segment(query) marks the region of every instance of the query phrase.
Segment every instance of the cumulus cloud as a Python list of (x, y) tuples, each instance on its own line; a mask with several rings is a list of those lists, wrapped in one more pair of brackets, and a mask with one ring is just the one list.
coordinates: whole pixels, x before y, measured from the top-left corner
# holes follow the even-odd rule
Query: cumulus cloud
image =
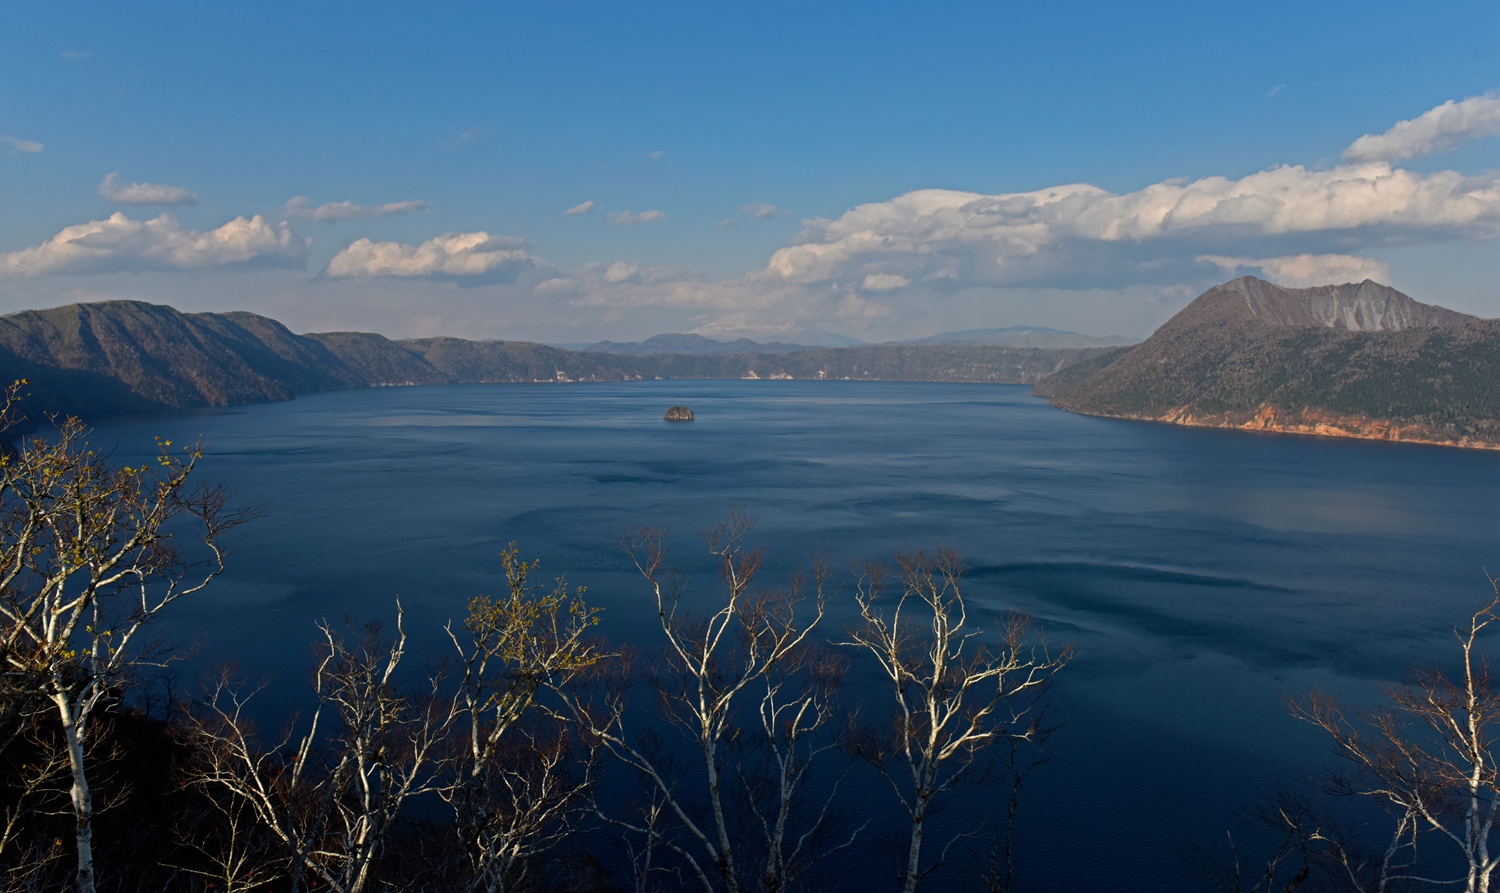
[(5, 143), (10, 145), (12, 149), (12, 153), (38, 153), (44, 151), (44, 144), (34, 141), (13, 136), (0, 134), (0, 143)]
[(307, 260), (309, 243), (296, 237), (286, 223), (272, 224), (258, 215), (249, 219), (238, 217), (213, 231), (199, 232), (184, 229), (174, 217), (164, 214), (150, 220), (136, 221), (119, 212), (106, 219), (68, 227), (40, 245), (0, 255), (0, 276), (31, 276), (60, 273), (97, 273), (150, 270), (191, 270), (247, 265), (302, 267)]
[(334, 257), (324, 272), (329, 278), (416, 277), (439, 277), (450, 278), (485, 277), (489, 279), (513, 278), (519, 271), (543, 263), (529, 255), (522, 240), (490, 235), (486, 231), (466, 233), (448, 233), (414, 246), (391, 241), (375, 242), (367, 238), (359, 239)]
[[(1387, 265), (1371, 257), (1390, 245), (1488, 239), (1500, 234), (1500, 173), (1412, 172), (1378, 159), (1353, 161), (1322, 169), (1286, 164), (1245, 176), (1165, 180), (1120, 195), (1082, 182), (1028, 192), (992, 194), (926, 188), (855, 207), (833, 217), (805, 220), (800, 234), (751, 273), (718, 281), (694, 271), (613, 258), (563, 271), (532, 255), (524, 242), (483, 233), (449, 233), (416, 245), (360, 239), (334, 257), (322, 273), (326, 279), (430, 279), (468, 285), (499, 285), (496, 296), (577, 319), (645, 319), (681, 330), (808, 341), (790, 332), (837, 331), (877, 341), (939, 326), (961, 328), (1024, 311), (1024, 321), (1065, 325), (1078, 307), (1089, 307), (1095, 318), (1117, 314), (1134, 330), (1153, 323), (1215, 281), (1250, 272), (1293, 286), (1391, 278)], [(186, 233), (170, 217), (139, 223), (120, 216), (69, 229), (43, 245), (0, 257), (0, 274), (206, 266), (251, 261), (303, 264), (308, 247), (285, 228), (242, 219), (210, 233)], [(266, 249), (245, 249), (235, 256), (212, 240), (236, 226), (265, 232)], [(626, 226), (665, 220), (661, 210), (608, 214), (611, 223)], [(744, 206), (738, 220), (777, 213), (764, 202)], [(594, 202), (584, 202), (564, 214), (602, 211)], [(318, 211), (306, 199), (288, 210)]]
[(1370, 244), (1397, 239), (1488, 237), (1500, 233), (1500, 174), (1470, 178), (1449, 170), (1423, 175), (1376, 162), (1318, 170), (1284, 165), (1238, 179), (1210, 177), (1193, 181), (1168, 180), (1122, 196), (1082, 183), (1025, 193), (990, 195), (945, 190), (917, 190), (888, 201), (858, 206), (836, 219), (808, 220), (797, 244), (777, 251), (759, 276), (794, 283), (857, 281), (872, 273), (900, 275), (912, 281), (966, 285), (1053, 285), (1089, 274), (1088, 264), (1099, 262), (1098, 284), (1119, 284), (1131, 275), (1171, 275), (1164, 267), (1185, 261), (1215, 244), (1328, 240)]
[(866, 275), (861, 285), (862, 289), (872, 291), (888, 291), (904, 288), (910, 285), (910, 280), (902, 276), (890, 274), (875, 273)]
[(616, 261), (607, 267), (605, 273), (606, 280), (611, 283), (618, 283), (627, 281), (635, 277), (638, 270), (637, 264), (620, 261)]
[[(628, 278), (607, 264), (573, 274), (551, 287), (577, 307), (687, 309), (699, 314), (700, 325), (775, 326), (786, 320), (863, 331), (895, 324), (890, 320), (929, 318), (943, 300), (976, 307), (1010, 293), (1133, 293), (1137, 302), (1148, 291), (1174, 303), (1210, 285), (1214, 278), (1255, 273), (1288, 285), (1301, 286), (1373, 279), (1390, 282), (1390, 269), (1367, 252), (1395, 244), (1490, 239), (1500, 234), (1500, 173), (1469, 176), (1452, 170), (1418, 173), (1378, 160), (1346, 163), (1324, 169), (1285, 164), (1245, 176), (1165, 180), (1122, 195), (1079, 182), (1025, 193), (988, 194), (929, 188), (853, 208), (836, 217), (806, 220), (794, 243), (775, 252), (762, 269), (722, 282), (634, 264)], [(753, 216), (758, 204), (741, 209)]]
[(789, 291), (771, 284), (750, 281), (744, 278), (713, 282), (699, 273), (669, 266), (644, 266), (633, 262), (615, 261), (611, 263), (589, 263), (569, 274), (540, 284), (534, 289), (552, 295), (567, 296), (572, 306), (626, 309), (660, 307), (711, 309), (717, 311), (766, 307), (781, 302)]
[[(614, 319), (643, 311), (692, 323), (698, 332), (771, 334), (810, 326), (880, 339), (951, 316), (960, 328), (963, 316), (997, 306), (1039, 306), (1049, 301), (1073, 302), (1107, 310), (1114, 301), (1133, 304), (1136, 319), (1160, 319), (1156, 303), (1178, 304), (1220, 279), (1252, 272), (1292, 287), (1391, 278), (1387, 264), (1370, 256), (1391, 245), (1487, 239), (1500, 235), (1500, 172), (1473, 176), (1450, 170), (1420, 173), (1377, 160), (1344, 163), (1323, 169), (1287, 164), (1243, 176), (1164, 180), (1120, 195), (1082, 182), (1028, 192), (991, 194), (928, 188), (852, 208), (835, 217), (805, 220), (801, 234), (748, 275), (715, 281), (699, 273), (616, 259), (554, 274), (525, 293)], [(621, 212), (609, 216), (613, 223), (629, 225), (663, 219), (661, 212)], [(742, 215), (768, 217), (778, 212), (763, 202), (742, 206)]]
[(1450, 150), (1470, 139), (1500, 134), (1500, 94), (1493, 93), (1468, 98), (1458, 102), (1450, 100), (1414, 119), (1401, 121), (1383, 134), (1368, 134), (1359, 138), (1343, 152), (1344, 159), (1351, 162), (1390, 161)]
[(118, 173), (108, 173), (97, 187), (99, 194), (106, 199), (117, 203), (139, 206), (150, 205), (181, 206), (198, 204), (198, 195), (182, 188), (168, 185), (136, 182), (125, 185), (118, 183)]
[(589, 200), (572, 207), (563, 212), (565, 216), (572, 215), (583, 215), (591, 213), (595, 208), (595, 201)]
[(613, 224), (628, 227), (640, 224), (662, 221), (666, 218), (665, 212), (658, 210), (648, 210), (637, 213), (628, 210), (608, 214), (608, 221)]
[(283, 210), (288, 215), (320, 222), (335, 223), (345, 220), (358, 220), (394, 216), (429, 210), (431, 206), (429, 202), (417, 200), (388, 203), (376, 206), (366, 206), (347, 201), (330, 203), (315, 206), (307, 196), (296, 196), (286, 203)]
[(761, 201), (757, 201), (739, 207), (741, 212), (757, 219), (773, 219), (782, 211), (777, 206)]
[(1357, 283), (1369, 279), (1389, 284), (1391, 271), (1386, 263), (1370, 258), (1339, 254), (1302, 254), (1300, 255), (1255, 259), (1207, 255), (1199, 256), (1196, 260), (1217, 266), (1228, 275), (1233, 276), (1243, 270), (1260, 270), (1265, 277), (1284, 286), (1303, 287), (1330, 284)]

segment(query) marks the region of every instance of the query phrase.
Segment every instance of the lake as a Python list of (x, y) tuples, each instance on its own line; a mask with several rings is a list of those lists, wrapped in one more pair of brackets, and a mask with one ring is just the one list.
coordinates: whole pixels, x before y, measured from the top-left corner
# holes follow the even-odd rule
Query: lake
[[(969, 567), (966, 595), (989, 617), (1011, 609), (1032, 613), (1051, 641), (1075, 643), (1079, 654), (1050, 695), (1063, 728), (1053, 738), (1054, 759), (1029, 779), (1021, 808), (1020, 879), (1025, 890), (1197, 890), (1182, 867), (1181, 845), (1222, 848), (1239, 812), (1275, 783), (1303, 786), (1333, 760), (1321, 734), (1288, 716), (1284, 698), (1322, 689), (1364, 704), (1411, 665), (1452, 660), (1450, 629), (1491, 592), (1484, 568), (1500, 571), (1500, 453), (1170, 426), (1083, 417), (1053, 409), (1020, 386), (866, 382), (673, 381), (588, 385), (488, 385), (377, 389), (317, 395), (283, 403), (179, 414), (100, 426), (92, 440), (135, 462), (157, 436), (205, 443), (202, 477), (227, 483), (237, 502), (256, 504), (267, 516), (232, 533), (230, 568), (199, 601), (178, 608), (166, 631), (201, 648), (197, 666), (228, 659), (271, 681), (266, 704), (295, 704), (304, 688), (316, 618), (389, 617), (399, 594), (414, 638), (436, 649), (441, 623), (460, 616), (469, 597), (504, 586), (497, 554), (511, 540), (543, 562), (543, 576), (564, 572), (606, 610), (602, 631), (613, 639), (649, 645), (653, 618), (641, 580), (611, 538), (630, 522), (671, 527), (676, 556), (688, 571), (703, 571), (705, 554), (693, 530), (738, 505), (760, 520), (752, 539), (770, 548), (769, 581), (825, 553), (838, 569), (906, 547), (941, 545), (959, 549)], [(983, 798), (968, 797), (943, 817), (953, 827), (971, 827)], [(889, 876), (873, 834), (860, 863), (882, 887)], [(828, 636), (835, 637), (851, 613), (848, 573)], [(663, 410), (680, 402), (697, 412), (694, 423), (663, 423)], [(956, 868), (929, 889), (963, 889)]]

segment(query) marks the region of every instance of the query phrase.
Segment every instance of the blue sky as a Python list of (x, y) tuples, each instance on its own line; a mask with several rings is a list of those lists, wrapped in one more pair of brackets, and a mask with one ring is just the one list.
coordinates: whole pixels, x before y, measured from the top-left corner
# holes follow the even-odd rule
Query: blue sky
[[(13, 4), (0, 37), (0, 225), (0, 311), (114, 297), (154, 300), (188, 310), (247, 309), (278, 317), (299, 331), (336, 328), (573, 342), (677, 331), (814, 340), (829, 333), (872, 341), (1015, 323), (1142, 336), (1210, 284), (1246, 272), (1296, 285), (1370, 275), (1430, 302), (1500, 317), (1500, 111), (1500, 3), (1302, 4), (603, 4)], [(1349, 156), (1358, 138), (1393, 133)]]

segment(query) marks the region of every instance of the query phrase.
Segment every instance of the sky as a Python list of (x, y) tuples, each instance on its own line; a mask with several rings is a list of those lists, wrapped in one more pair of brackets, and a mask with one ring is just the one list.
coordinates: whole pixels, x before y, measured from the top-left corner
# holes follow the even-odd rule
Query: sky
[(1500, 3), (987, 3), (106, 3), (10, 4), (0, 26), (0, 312), (116, 298), (166, 303), (186, 311), (248, 310), (280, 319), (295, 331), (369, 330), (395, 337), (446, 335), (575, 343), (677, 332), (811, 343), (894, 340), (1019, 324), (1142, 338), (1212, 284), (1250, 274), (1295, 287), (1375, 278), (1426, 302), (1500, 318)]

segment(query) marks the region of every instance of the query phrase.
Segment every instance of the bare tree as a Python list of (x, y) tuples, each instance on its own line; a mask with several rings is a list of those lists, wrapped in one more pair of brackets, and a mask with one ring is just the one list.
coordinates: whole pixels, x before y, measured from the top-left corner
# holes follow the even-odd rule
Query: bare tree
[(962, 564), (956, 551), (918, 551), (896, 555), (900, 592), (888, 607), (883, 601), (887, 571), (877, 564), (862, 565), (857, 595), (860, 617), (847, 644), (872, 653), (893, 689), (892, 726), (888, 733), (862, 736), (857, 749), (885, 776), (910, 818), (910, 834), (906, 857), (898, 873), (903, 893), (912, 893), (922, 879), (943, 863), (943, 857), (923, 863), (924, 834), (937, 797), (974, 777), (985, 767), (984, 752), (994, 744), (1036, 738), (1040, 730), (1029, 694), (1037, 692), (1071, 657), (1071, 647), (1053, 655), (1044, 644), (1032, 644), (1029, 618), (1010, 614), (998, 631), (998, 644), (991, 644), (977, 627), (971, 627), (961, 588)]
[(582, 773), (570, 772), (570, 736), (557, 721), (527, 721), (543, 688), (566, 685), (576, 674), (596, 664), (604, 656), (589, 634), (597, 626), (599, 610), (584, 603), (582, 587), (571, 593), (561, 577), (546, 594), (528, 581), (538, 563), (521, 561), (513, 543), (501, 556), (507, 579), (508, 594), (500, 600), (481, 595), (470, 602), (461, 637), (450, 625), (446, 628), (463, 666), (454, 708), (465, 737), (461, 751), (453, 757), (454, 781), (441, 792), (455, 810), (456, 830), (468, 856), (473, 890), (495, 893), (512, 890), (525, 881), (530, 860), (572, 830), (568, 816), (592, 783), (592, 758), (584, 758)]
[[(1471, 893), (1488, 892), (1500, 863), (1500, 848), (1495, 837), (1500, 798), (1494, 743), (1500, 700), (1487, 660), (1475, 648), (1481, 633), (1500, 619), (1500, 586), (1492, 579), (1496, 597), (1472, 616), (1467, 626), (1454, 631), (1463, 656), (1457, 681), (1434, 668), (1414, 671), (1411, 685), (1385, 688), (1391, 705), (1350, 718), (1334, 700), (1320, 693), (1292, 706), (1293, 714), (1325, 730), (1334, 740), (1338, 754), (1352, 765), (1353, 773), (1334, 777), (1334, 791), (1384, 800), (1393, 810), (1395, 825), (1377, 860), (1365, 860), (1341, 838), (1316, 828), (1312, 835), (1341, 869), (1350, 886), (1364, 893), (1420, 884), (1457, 886)], [(1433, 876), (1429, 861), (1422, 861), (1420, 843), (1429, 839), (1448, 842), (1465, 867), (1462, 877)]]
[(1257, 837), (1270, 839), (1274, 844), (1257, 868), (1248, 869), (1232, 832), (1225, 834), (1229, 856), (1227, 864), (1206, 854), (1200, 846), (1182, 847), (1186, 869), (1206, 885), (1228, 893), (1292, 893), (1311, 879), (1314, 889), (1325, 889), (1318, 868), (1327, 866), (1326, 853), (1319, 848), (1319, 842), (1337, 839), (1347, 842), (1347, 837), (1319, 818), (1306, 798), (1282, 787), (1266, 794), (1259, 806), (1242, 816), (1243, 822), (1258, 832)]
[(35, 831), (50, 815), (56, 815), (55, 807), (48, 807), (58, 793), (58, 783), (69, 776), (69, 757), (60, 737), (41, 725), (39, 716), (26, 716), (10, 730), (13, 739), (3, 751), (4, 808), (0, 815), (0, 891), (7, 893), (46, 889), (57, 872), (57, 864), (66, 853), (60, 841)]
[[(69, 417), (58, 424), (53, 439), (26, 438), (17, 453), (0, 458), (0, 649), (9, 679), (22, 681), (25, 692), (44, 696), (60, 726), (69, 762), (71, 808), (76, 822), (76, 885), (80, 893), (94, 892), (93, 808), (86, 755), (93, 717), (118, 697), (132, 669), (160, 665), (167, 657), (156, 642), (145, 641), (143, 630), (173, 602), (201, 591), (224, 569), (219, 536), (249, 515), (226, 511), (222, 488), (189, 485), (201, 451), (196, 447), (174, 453), (170, 441), (160, 441), (157, 461), (138, 467), (114, 467), (85, 441), (88, 431), (81, 421)], [(202, 555), (191, 559), (175, 548), (174, 538), (189, 529)], [(0, 423), (8, 426), (19, 383), (9, 390)]]
[(1000, 761), (1009, 784), (1004, 826), (997, 834), (998, 841), (989, 854), (989, 866), (984, 878), (987, 893), (1010, 893), (1014, 885), (1014, 852), (1017, 817), (1021, 800), (1021, 792), (1027, 778), (1032, 772), (1051, 761), (1052, 754), (1046, 744), (1059, 726), (1048, 723), (1046, 706), (1036, 708), (1031, 724), (1032, 735), (1027, 736), (1012, 735), (1007, 739), (1008, 748), (1001, 751)]
[(418, 698), (403, 693), (395, 679), (407, 642), (398, 601), (395, 640), (385, 641), (379, 624), (367, 624), (353, 645), (325, 622), (318, 625), (324, 637), (312, 682), (318, 701), (303, 736), (289, 731), (276, 748), (258, 749), (245, 708), (250, 697), (224, 676), (211, 692), (196, 727), (203, 743), (196, 782), (220, 787), (241, 801), (290, 852), (291, 891), (299, 893), (305, 872), (336, 893), (362, 893), (371, 887), (376, 859), (404, 804), (414, 796), (439, 791), (441, 747), (454, 721), (452, 705), (435, 697), (442, 680), (430, 679), (431, 690)]
[[(586, 733), (619, 762), (640, 772), (650, 792), (640, 819), (601, 815), (609, 823), (644, 838), (642, 848), (632, 851), (642, 885), (657, 867), (650, 859), (658, 847), (674, 852), (705, 891), (786, 891), (820, 858), (851, 843), (853, 837), (829, 839), (831, 792), (820, 802), (809, 802), (808, 784), (814, 763), (830, 746), (827, 728), (835, 715), (831, 698), (841, 667), (810, 650), (810, 636), (825, 615), (827, 570), (820, 561), (809, 577), (795, 577), (787, 588), (763, 591), (753, 584), (765, 560), (763, 550), (744, 546), (754, 520), (736, 510), (703, 534), (724, 586), (724, 600), (704, 615), (687, 609), (682, 575), (667, 568), (664, 532), (642, 527), (628, 528), (620, 541), (648, 583), (666, 645), (647, 677), (666, 726), (681, 734), (681, 747), (664, 744), (651, 727), (636, 734), (628, 721), (626, 689), (611, 690), (597, 711), (573, 692), (570, 701)], [(758, 775), (747, 753), (753, 752), (770, 772)], [(688, 751), (696, 768), (678, 765), (675, 755)]]
[(215, 893), (249, 893), (263, 889), (286, 879), (277, 869), (273, 835), (259, 820), (247, 800), (201, 785), (204, 790), (204, 809), (189, 817), (183, 828), (178, 829), (185, 848), (199, 856), (202, 867), (183, 866), (179, 869), (186, 874), (203, 878)]

